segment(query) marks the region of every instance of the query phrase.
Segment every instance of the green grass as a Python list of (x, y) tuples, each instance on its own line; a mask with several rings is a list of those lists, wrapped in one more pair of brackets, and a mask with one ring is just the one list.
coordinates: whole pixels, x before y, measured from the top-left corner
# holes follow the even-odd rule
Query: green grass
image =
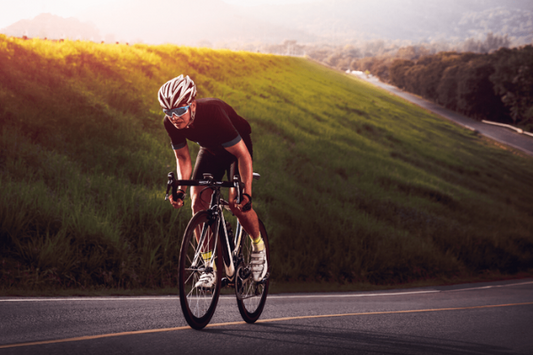
[(254, 147), (254, 167), (263, 177), (254, 184), (254, 205), (271, 235), (273, 284), (280, 289), (296, 290), (305, 288), (339, 290), (467, 279), (482, 279), (488, 275), (510, 278), (533, 270), (533, 212), (532, 159), (494, 143), (356, 79), (328, 69), (304, 59), (173, 46), (107, 45), (79, 42), (24, 41), (0, 36), (0, 263), (1, 293), (86, 292), (155, 292), (176, 287), (175, 267), (182, 233), (190, 214), (189, 207), (175, 212), (163, 199), (167, 172), (176, 168), (156, 97), (160, 84), (182, 73), (190, 75), (198, 85), (200, 97), (221, 97), (252, 123)]

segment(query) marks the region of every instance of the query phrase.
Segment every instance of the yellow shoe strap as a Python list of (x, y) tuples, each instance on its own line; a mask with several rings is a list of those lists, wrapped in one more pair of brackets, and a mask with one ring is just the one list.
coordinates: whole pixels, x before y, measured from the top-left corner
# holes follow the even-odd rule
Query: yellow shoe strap
[(210, 252), (202, 253), (201, 252), (202, 259), (205, 261), (210, 261), (212, 257), (212, 251), (208, 251)]
[(258, 238), (254, 239), (252, 239), (253, 249), (256, 251), (260, 251), (264, 250), (264, 243), (263, 239), (260, 234), (260, 236)]

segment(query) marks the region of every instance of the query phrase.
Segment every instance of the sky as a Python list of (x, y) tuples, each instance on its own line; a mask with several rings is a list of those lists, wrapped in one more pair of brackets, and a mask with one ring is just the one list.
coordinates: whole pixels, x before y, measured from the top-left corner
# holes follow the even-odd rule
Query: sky
[[(16, 22), (23, 19), (31, 19), (42, 13), (49, 13), (66, 18), (75, 16), (81, 13), (86, 9), (105, 3), (107, 4), (120, 1), (121, 0), (17, 0), (2, 0), (2, 11), (0, 11), (0, 29), (7, 27)], [(229, 4), (250, 6), (264, 4), (278, 4), (316, 2), (318, 0), (221, 0)]]

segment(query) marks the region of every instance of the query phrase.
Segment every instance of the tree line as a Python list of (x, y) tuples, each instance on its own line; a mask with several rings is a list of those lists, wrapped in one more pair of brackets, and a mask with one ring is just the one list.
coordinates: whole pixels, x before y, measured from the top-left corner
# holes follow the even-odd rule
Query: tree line
[(279, 45), (263, 46), (260, 51), (285, 55), (298, 55), (305, 56), (339, 70), (357, 70), (372, 74), (384, 81), (478, 120), (488, 120), (519, 125), (525, 129), (533, 132), (533, 45), (510, 48), (511, 40), (506, 36), (500, 36), (488, 33), (484, 40), (471, 38), (459, 43), (438, 42), (403, 46), (397, 41), (374, 40), (357, 45), (335, 46), (316, 46), (304, 45), (288, 40)]
[(383, 75), (383, 71), (376, 73), (397, 87), (416, 94), (433, 101), (443, 106), (479, 120), (485, 119), (494, 121), (518, 124), (533, 130), (533, 45), (529, 45), (519, 48), (502, 48), (489, 54), (446, 52), (424, 56), (417, 60), (394, 59), (388, 67), (388, 74)]

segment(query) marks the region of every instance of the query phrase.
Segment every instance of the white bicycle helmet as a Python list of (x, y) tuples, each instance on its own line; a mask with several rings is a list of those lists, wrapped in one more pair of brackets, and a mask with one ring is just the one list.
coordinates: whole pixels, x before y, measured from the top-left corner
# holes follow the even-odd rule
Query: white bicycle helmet
[(178, 107), (182, 104), (188, 104), (192, 102), (196, 96), (197, 92), (195, 83), (187, 76), (180, 75), (180, 76), (170, 80), (161, 86), (158, 93), (158, 97), (160, 104), (163, 109), (170, 110)]

